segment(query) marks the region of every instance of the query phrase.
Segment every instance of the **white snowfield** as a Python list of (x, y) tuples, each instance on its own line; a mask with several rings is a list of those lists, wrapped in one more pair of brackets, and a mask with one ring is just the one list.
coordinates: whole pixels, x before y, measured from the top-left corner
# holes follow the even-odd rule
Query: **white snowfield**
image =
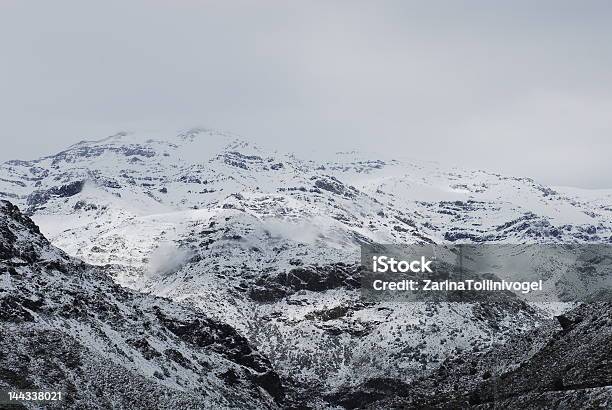
[(0, 199), (7, 199), (27, 211), (52, 243), (67, 253), (94, 265), (107, 265), (116, 282), (133, 289), (189, 303), (234, 326), (270, 358), (277, 371), (302, 383), (320, 384), (324, 390), (378, 376), (407, 378), (434, 367), (449, 355), (466, 350), (477, 351), (537, 325), (549, 314), (546, 309), (498, 307), (487, 317), (474, 304), (432, 305), (425, 303), (362, 303), (358, 287), (328, 281), (324, 275), (335, 274), (336, 264), (355, 265), (359, 259), (359, 246), (363, 243), (421, 243), (468, 242), (505, 243), (609, 243), (612, 239), (612, 192), (545, 187), (528, 178), (509, 177), (481, 171), (448, 169), (433, 163), (420, 164), (396, 158), (382, 158), (354, 152), (306, 158), (261, 149), (237, 136), (206, 129), (194, 129), (175, 136), (119, 134), (97, 141), (82, 141), (55, 155), (31, 161), (10, 161), (0, 165)]

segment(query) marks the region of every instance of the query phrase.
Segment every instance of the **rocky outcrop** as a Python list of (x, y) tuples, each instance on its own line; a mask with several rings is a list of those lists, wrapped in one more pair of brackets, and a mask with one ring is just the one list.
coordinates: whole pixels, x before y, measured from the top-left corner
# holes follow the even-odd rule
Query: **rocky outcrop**
[(84, 181), (76, 181), (56, 187), (51, 188), (46, 190), (36, 191), (29, 195), (26, 201), (28, 208), (28, 212), (32, 213), (37, 209), (43, 206), (52, 198), (64, 198), (73, 196), (81, 192), (84, 185)]
[(360, 279), (362, 267), (359, 265), (351, 265), (343, 263), (336, 263), (323, 266), (309, 266), (293, 268), (286, 273), (281, 273), (269, 276), (263, 276), (259, 278), (254, 282), (249, 291), (249, 296), (254, 300), (260, 302), (273, 302), (302, 290), (318, 292), (339, 288), (348, 289), (357, 289), (360, 285)]

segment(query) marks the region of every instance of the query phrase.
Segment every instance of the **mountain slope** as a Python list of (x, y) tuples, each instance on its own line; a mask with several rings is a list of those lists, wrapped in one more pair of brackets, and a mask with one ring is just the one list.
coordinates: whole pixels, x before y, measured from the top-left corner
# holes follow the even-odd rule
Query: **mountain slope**
[(41, 235), (37, 226), (8, 201), (0, 201), (0, 212), (0, 384), (1, 388), (41, 388), (64, 391), (65, 401), (60, 408), (109, 408), (113, 407), (184, 408), (218, 407), (239, 408), (275, 408), (282, 395), (280, 380), (272, 370), (268, 361), (251, 348), (247, 341), (228, 325), (215, 321), (189, 309), (162, 299), (138, 294), (115, 285), (103, 271), (71, 258), (53, 246)]
[(352, 391), (336, 397), (331, 400), (350, 408), (439, 408), (608, 408), (612, 402), (612, 306), (608, 303), (596, 303), (580, 306), (532, 331), (520, 336), (479, 355), (464, 355), (446, 360), (436, 371), (407, 385), (389, 379), (370, 380)]

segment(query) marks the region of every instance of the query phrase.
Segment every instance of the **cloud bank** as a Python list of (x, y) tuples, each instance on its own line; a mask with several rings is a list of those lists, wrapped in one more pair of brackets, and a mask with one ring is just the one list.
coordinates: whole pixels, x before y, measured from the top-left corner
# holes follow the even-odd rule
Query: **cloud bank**
[(455, 1), (427, 2), (384, 1), (380, 2), (338, 1), (293, 2), (265, 1), (110, 1), (93, 4), (74, 0), (32, 1), (7, 0), (0, 3), (0, 41), (4, 62), (0, 66), (1, 160), (35, 157), (59, 150), (83, 138), (98, 138), (123, 130), (178, 130), (200, 125), (230, 130), (269, 147), (301, 151), (318, 145), (331, 150), (363, 149), (373, 151), (391, 148), (396, 152), (459, 165), (533, 177), (543, 183), (592, 187), (612, 187), (612, 167), (607, 157), (612, 150), (612, 48), (608, 47), (612, 32), (612, 3), (596, 1), (513, 2)]

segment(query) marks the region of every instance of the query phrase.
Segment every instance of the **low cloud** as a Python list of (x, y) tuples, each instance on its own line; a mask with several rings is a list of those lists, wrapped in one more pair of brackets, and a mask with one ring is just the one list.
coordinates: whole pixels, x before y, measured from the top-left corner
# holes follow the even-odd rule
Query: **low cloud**
[(154, 277), (165, 276), (180, 269), (189, 259), (192, 255), (192, 251), (182, 248), (180, 248), (172, 243), (162, 243), (156, 248), (151, 253), (147, 267), (147, 273), (149, 277)]

